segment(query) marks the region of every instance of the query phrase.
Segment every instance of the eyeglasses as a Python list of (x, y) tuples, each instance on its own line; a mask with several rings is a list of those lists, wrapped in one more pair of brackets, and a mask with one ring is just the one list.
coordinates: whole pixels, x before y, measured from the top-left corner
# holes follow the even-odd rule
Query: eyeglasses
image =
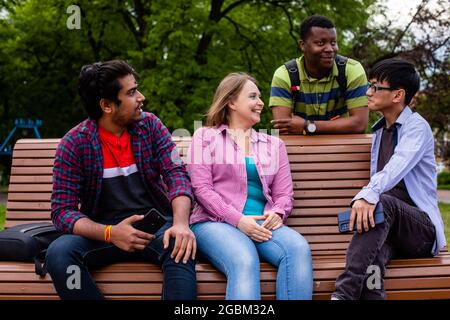
[(387, 90), (391, 91), (396, 90), (399, 88), (388, 87), (384, 87), (373, 84), (375, 83), (368, 82), (368, 89), (370, 89), (374, 91), (375, 92), (382, 90)]

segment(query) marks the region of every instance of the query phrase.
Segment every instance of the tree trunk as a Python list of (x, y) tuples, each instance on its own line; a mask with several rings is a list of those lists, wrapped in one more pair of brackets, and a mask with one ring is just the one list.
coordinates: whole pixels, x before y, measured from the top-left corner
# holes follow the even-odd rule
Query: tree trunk
[[(207, 50), (210, 44), (214, 34), (214, 32), (208, 30), (203, 33), (197, 48), (195, 60), (199, 65), (203, 65), (207, 64)], [(213, 25), (219, 22), (222, 17), (221, 8), (225, 0), (211, 0), (211, 7), (210, 11), (208, 24), (212, 24)], [(205, 27), (208, 29), (208, 26)]]

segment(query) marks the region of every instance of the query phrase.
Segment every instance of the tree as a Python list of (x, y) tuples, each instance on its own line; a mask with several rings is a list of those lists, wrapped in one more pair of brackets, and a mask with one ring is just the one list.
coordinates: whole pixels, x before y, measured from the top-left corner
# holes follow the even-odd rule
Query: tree
[[(43, 135), (47, 137), (58, 137), (86, 116), (79, 103), (76, 91), (77, 76), (82, 65), (95, 61), (119, 58), (128, 60), (140, 74), (141, 89), (147, 98), (146, 108), (157, 114), (172, 129), (183, 127), (192, 130), (194, 120), (201, 120), (210, 103), (216, 86), (227, 73), (234, 71), (244, 71), (252, 73), (259, 81), (264, 99), (267, 102), (272, 74), (277, 67), (289, 59), (298, 55), (297, 46), (299, 24), (304, 17), (315, 12), (330, 16), (337, 24), (343, 53), (348, 52), (353, 43), (345, 35), (352, 32), (357, 33), (364, 27), (371, 11), (366, 9), (375, 0), (321, 1), (254, 0), (209, 0), (171, 1), (155, 0), (149, 1), (135, 0), (95, 1), (81, 0), (76, 3), (81, 9), (81, 30), (69, 30), (66, 26), (67, 15), (66, 10), (72, 1), (57, 1), (20, 0), (11, 2), (0, 2), (4, 13), (1, 17), (0, 70), (2, 83), (7, 82), (0, 103), (0, 116), (4, 123), (16, 117), (37, 117), (44, 120)], [(266, 108), (261, 126), (266, 127), (271, 114)]]
[(409, 22), (404, 28), (393, 27), (394, 18), (386, 15), (384, 21), (381, 25), (373, 25), (363, 29), (357, 37), (351, 54), (362, 61), (369, 69), (376, 61), (397, 56), (413, 62), (418, 69), (421, 76), (422, 87), (412, 106), (428, 120), (435, 134), (437, 149), (437, 155), (447, 162), (450, 157), (450, 142), (448, 137), (450, 118), (450, 76), (448, 72), (450, 64), (450, 9), (450, 3), (446, 1), (438, 1), (422, 0), (413, 13)]

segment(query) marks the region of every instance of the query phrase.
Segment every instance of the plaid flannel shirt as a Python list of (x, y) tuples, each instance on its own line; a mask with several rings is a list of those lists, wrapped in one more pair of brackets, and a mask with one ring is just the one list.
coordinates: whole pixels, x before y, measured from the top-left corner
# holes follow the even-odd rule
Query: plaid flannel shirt
[[(98, 205), (101, 191), (103, 172), (103, 157), (98, 132), (98, 126), (95, 120), (87, 119), (69, 131), (61, 140), (56, 151), (53, 173), (53, 189), (51, 199), (51, 217), (54, 224), (58, 229), (66, 233), (72, 233), (75, 222), (80, 218), (87, 217), (95, 221), (98, 214)], [(191, 183), (185, 167), (179, 157), (174, 143), (168, 130), (154, 114), (143, 112), (141, 120), (129, 128), (130, 137), (134, 156), (137, 167), (145, 186), (157, 201), (160, 208), (168, 214), (172, 214), (171, 201), (175, 198), (183, 195), (193, 199)]]

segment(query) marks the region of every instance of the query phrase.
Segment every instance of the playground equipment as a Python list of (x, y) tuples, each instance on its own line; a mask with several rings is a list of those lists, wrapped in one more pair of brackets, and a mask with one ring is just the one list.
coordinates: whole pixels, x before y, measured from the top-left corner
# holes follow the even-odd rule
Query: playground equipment
[(10, 141), (17, 129), (33, 129), (35, 134), (35, 138), (41, 139), (40, 133), (39, 133), (38, 129), (42, 124), (42, 120), (37, 119), (35, 120), (31, 119), (27, 119), (17, 118), (19, 119), (15, 119), (14, 125), (15, 125), (13, 129), (12, 129), (5, 140), (0, 147), (0, 155), (12, 156), (12, 151), (13, 145)]

